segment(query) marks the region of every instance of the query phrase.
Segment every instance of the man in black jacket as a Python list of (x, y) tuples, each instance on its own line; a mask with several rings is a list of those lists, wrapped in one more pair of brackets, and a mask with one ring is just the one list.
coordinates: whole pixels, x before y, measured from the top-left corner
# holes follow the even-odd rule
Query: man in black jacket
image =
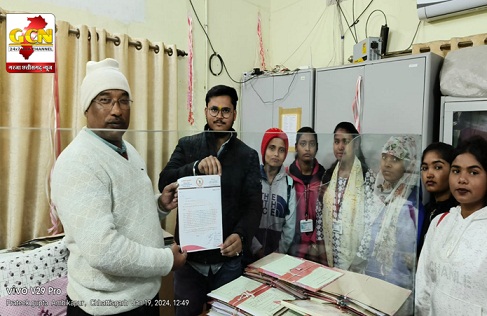
[[(235, 131), (232, 127), (237, 115), (236, 108), (238, 97), (235, 89), (224, 85), (217, 85), (207, 92), (205, 112), (207, 124), (203, 133), (180, 139), (167, 165), (160, 174), (159, 183), (160, 190), (169, 184), (184, 176), (207, 175), (221, 175), (222, 217), (224, 244), (219, 249), (188, 253), (186, 265), (174, 274), (175, 302), (185, 302), (176, 307), (176, 315), (199, 315), (207, 301), (207, 293), (239, 277), (242, 272), (241, 262), (242, 252), (248, 251), (252, 239), (259, 225), (262, 208), (262, 192), (260, 180), (258, 153), (238, 139)], [(179, 244), (178, 224), (176, 224), (176, 239)]]

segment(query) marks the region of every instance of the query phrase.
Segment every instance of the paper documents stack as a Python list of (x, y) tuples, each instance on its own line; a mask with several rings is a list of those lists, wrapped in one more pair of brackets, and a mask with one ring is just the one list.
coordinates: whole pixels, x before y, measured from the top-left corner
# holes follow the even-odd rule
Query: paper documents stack
[(249, 274), (254, 275), (259, 272), (267, 276), (273, 277), (277, 280), (287, 282), (310, 292), (316, 292), (325, 286), (343, 275), (343, 273), (335, 269), (329, 268), (321, 264), (307, 260), (287, 255), (274, 253), (249, 265), (246, 270)]
[[(279, 287), (295, 296), (295, 300), (283, 300), (280, 304), (290, 309), (297, 312), (301, 315), (341, 315), (345, 314), (358, 315), (394, 315), (410, 295), (411, 291), (373, 277), (335, 268), (328, 268), (313, 262), (310, 265), (309, 261), (282, 254), (273, 253), (249, 265), (244, 273), (250, 278)], [(290, 273), (298, 269), (298, 276), (293, 276), (288, 280)], [(305, 277), (302, 272), (312, 270), (314, 272), (307, 272)], [(301, 267), (312, 267), (299, 271)], [(298, 265), (289, 269), (293, 264)], [(316, 264), (322, 268), (315, 268)], [(289, 272), (284, 272), (287, 268)]]
[(411, 291), (369, 276), (334, 268), (329, 268), (317, 263), (283, 254), (273, 253), (249, 265), (245, 271), (245, 275), (213, 291), (208, 295), (213, 299), (211, 309), (208, 315), (218, 316), (223, 315), (296, 315), (358, 315), (362, 316), (377, 315), (394, 315), (410, 295)]
[(280, 305), (280, 301), (285, 300), (294, 300), (293, 296), (271, 286), (243, 276), (209, 293), (208, 296), (215, 299), (212, 303), (212, 308), (209, 315), (283, 315), (279, 312), (285, 311), (286, 307)]
[(258, 261), (253, 265), (247, 267), (245, 275), (211, 292), (208, 296), (214, 299), (211, 303), (212, 307), (208, 315), (262, 315), (297, 316), (303, 314), (285, 306), (280, 302), (291, 302), (297, 299), (303, 300), (308, 298), (308, 292), (318, 292), (320, 289), (343, 275), (341, 272), (310, 261), (289, 256), (275, 254)]

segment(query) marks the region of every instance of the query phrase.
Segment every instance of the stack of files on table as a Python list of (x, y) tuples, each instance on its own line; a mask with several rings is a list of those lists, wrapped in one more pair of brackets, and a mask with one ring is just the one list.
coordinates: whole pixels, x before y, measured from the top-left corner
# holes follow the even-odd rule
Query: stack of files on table
[(207, 295), (213, 299), (211, 309), (208, 315), (218, 316), (223, 315), (274, 315), (278, 316), (287, 315), (350, 315), (371, 316), (394, 315), (410, 295), (411, 291), (397, 286), (376, 278), (348, 271), (327, 267), (317, 263), (283, 254), (273, 253), (249, 265), (245, 271), (245, 275), (215, 290)]
[(237, 279), (215, 290), (207, 295), (214, 299), (211, 303), (212, 307), (208, 314), (213, 316), (220, 315), (237, 315), (241, 316), (254, 315), (301, 315), (296, 313), (286, 313), (286, 307), (280, 305), (280, 301), (285, 300), (295, 300), (294, 296), (291, 295), (270, 285), (251, 279), (245, 276), (242, 276)]

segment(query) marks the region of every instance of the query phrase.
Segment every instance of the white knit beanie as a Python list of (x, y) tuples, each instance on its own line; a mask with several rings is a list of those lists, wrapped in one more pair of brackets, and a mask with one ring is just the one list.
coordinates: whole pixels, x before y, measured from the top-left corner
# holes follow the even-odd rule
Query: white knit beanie
[(102, 91), (110, 89), (117, 89), (126, 91), (130, 97), (131, 93), (130, 88), (126, 78), (119, 68), (119, 63), (114, 59), (108, 58), (98, 62), (92, 61), (87, 61), (86, 71), (86, 75), (81, 85), (79, 94), (81, 107), (84, 113), (90, 105), (92, 100)]

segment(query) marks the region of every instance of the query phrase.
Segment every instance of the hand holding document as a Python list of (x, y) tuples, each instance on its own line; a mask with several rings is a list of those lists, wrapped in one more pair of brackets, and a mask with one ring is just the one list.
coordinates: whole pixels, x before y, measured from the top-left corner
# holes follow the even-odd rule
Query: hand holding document
[(202, 176), (193, 176), (180, 178), (178, 181), (179, 186), (178, 197), (178, 210), (179, 238), (181, 249), (191, 252), (214, 249), (219, 248), (223, 242), (222, 216), (221, 205), (221, 195), (220, 176), (216, 175), (204, 175)]

